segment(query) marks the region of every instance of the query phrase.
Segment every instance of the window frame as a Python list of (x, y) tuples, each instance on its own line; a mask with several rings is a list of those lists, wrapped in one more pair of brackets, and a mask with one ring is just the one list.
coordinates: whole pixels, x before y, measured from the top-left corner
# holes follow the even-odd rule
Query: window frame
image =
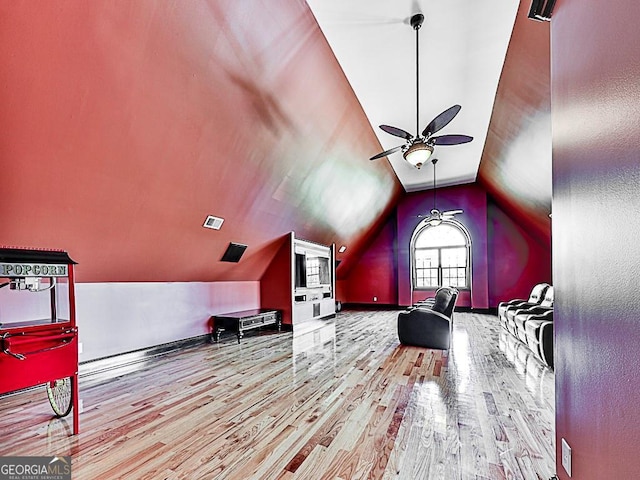
[[(443, 281), (443, 268), (456, 268), (454, 267), (442, 267), (442, 249), (466, 248), (466, 263), (465, 270), (466, 282), (464, 286), (455, 286), (460, 290), (470, 290), (471, 286), (472, 266), (472, 243), (470, 234), (463, 224), (453, 219), (448, 220), (443, 220), (441, 224), (437, 226), (430, 225), (427, 221), (423, 221), (417, 225), (413, 232), (410, 244), (411, 285), (413, 290), (422, 291), (434, 290), (442, 286), (450, 286), (448, 285), (442, 285)], [(462, 234), (465, 239), (465, 245), (445, 245), (416, 248), (417, 240), (424, 231), (430, 228), (437, 228), (442, 225), (449, 225), (455, 228)], [(416, 263), (416, 250), (436, 250), (438, 259), (437, 272), (437, 285), (433, 286), (417, 286), (418, 274), (418, 269)], [(432, 268), (423, 270), (434, 270)]]

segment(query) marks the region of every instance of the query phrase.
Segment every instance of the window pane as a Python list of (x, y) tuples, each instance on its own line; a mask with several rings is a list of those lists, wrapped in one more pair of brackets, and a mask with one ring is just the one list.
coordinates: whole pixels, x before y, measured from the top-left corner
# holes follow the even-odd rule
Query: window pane
[(452, 248), (442, 249), (441, 251), (443, 278), (443, 286), (465, 287), (467, 285), (466, 276), (466, 268), (467, 254), (466, 247), (458, 247), (456, 248)]
[(465, 247), (458, 247), (456, 248), (452, 248), (442, 249), (442, 267), (466, 267), (466, 263), (467, 253)]
[(420, 288), (435, 287), (437, 286), (437, 270), (431, 270), (423, 272), (425, 276), (419, 277), (416, 286)]
[(457, 227), (443, 223), (441, 225), (434, 227), (427, 227), (420, 232), (416, 240), (415, 245), (416, 248), (434, 247), (459, 246), (465, 246), (467, 242), (465, 236)]
[(437, 286), (438, 280), (437, 276), (438, 270), (438, 249), (422, 249), (415, 251), (415, 265), (416, 287), (426, 287)]
[(423, 269), (417, 271), (416, 283), (416, 287), (420, 288), (423, 287), (434, 287), (438, 286), (437, 277), (437, 268), (433, 268), (431, 269)]
[(456, 267), (454, 268), (443, 268), (443, 286), (463, 287), (467, 287), (466, 278), (466, 268), (461, 268)]
[(306, 264), (306, 274), (307, 286), (316, 286), (320, 284), (320, 272), (319, 259), (316, 257), (308, 257)]

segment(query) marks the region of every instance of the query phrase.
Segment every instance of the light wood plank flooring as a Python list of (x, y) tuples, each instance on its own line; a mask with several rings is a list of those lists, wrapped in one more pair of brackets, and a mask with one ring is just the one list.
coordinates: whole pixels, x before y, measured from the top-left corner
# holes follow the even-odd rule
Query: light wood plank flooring
[(70, 436), (71, 419), (53, 419), (43, 388), (0, 398), (0, 455), (72, 455), (74, 479), (412, 479), (524, 479), (549, 479), (555, 471), (553, 372), (537, 363), (511, 336), (501, 334), (496, 316), (467, 313), (455, 314), (453, 345), (449, 353), (399, 345), (396, 334), (396, 311), (346, 311), (317, 329), (303, 334), (267, 331), (247, 335), (239, 346), (233, 336), (224, 337), (219, 344), (203, 345), (161, 357), (146, 369), (95, 385), (80, 385), (84, 406), (79, 437)]

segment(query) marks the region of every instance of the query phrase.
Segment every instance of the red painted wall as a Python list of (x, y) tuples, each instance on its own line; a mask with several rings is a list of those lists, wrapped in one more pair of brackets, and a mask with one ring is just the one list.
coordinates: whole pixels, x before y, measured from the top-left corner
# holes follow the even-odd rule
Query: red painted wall
[(397, 284), (396, 219), (393, 214), (382, 230), (359, 260), (357, 264), (349, 273), (345, 296), (349, 303), (356, 303), (365, 304), (372, 303), (398, 305)]
[(343, 304), (347, 302), (348, 296), (348, 284), (349, 284), (348, 280), (342, 279), (336, 279), (336, 300)]
[(551, 25), (553, 156), (553, 273), (557, 299), (554, 308), (555, 332), (557, 472), (561, 480), (570, 479), (561, 466), (560, 443), (564, 437), (572, 448), (573, 480), (640, 479), (640, 388), (640, 367), (638, 363), (640, 296), (638, 269), (640, 262), (640, 216), (638, 212), (640, 204), (640, 151), (637, 144), (640, 132), (640, 45), (638, 38), (639, 2), (628, 0), (613, 2), (602, 0), (561, 0), (556, 5)]
[[(543, 245), (517, 222), (512, 219), (493, 202), (478, 184), (438, 189), (437, 204), (442, 210), (462, 208), (465, 212), (457, 217), (468, 229), (472, 237), (473, 290), (462, 290), (457, 305), (481, 309), (498, 306), (499, 301), (527, 297), (533, 285), (540, 282), (551, 282), (551, 256), (550, 245)], [(416, 216), (429, 211), (434, 203), (431, 191), (406, 195), (398, 206), (397, 215), (392, 215), (382, 231), (367, 250), (345, 281), (344, 295), (348, 303), (374, 304), (373, 297), (378, 296), (378, 303), (397, 305), (408, 305), (416, 301), (433, 295), (434, 290), (421, 290), (410, 293), (409, 243), (412, 234), (420, 219)]]
[(500, 302), (518, 298), (526, 299), (534, 285), (542, 282), (552, 284), (551, 263), (551, 247), (549, 243), (541, 244), (539, 240), (510, 217), (491, 200), (487, 204), (488, 221), (487, 226), (488, 243), (487, 247), (488, 261), (489, 305), (496, 307)]
[(292, 261), (294, 236), (292, 232), (275, 242), (279, 247), (277, 253), (262, 277), (260, 283), (260, 287), (261, 307), (281, 310), (282, 318), (282, 322), (286, 324), (292, 324), (293, 286), (293, 268)]
[[(368, 162), (371, 152), (381, 151), (379, 142), (305, 2), (266, 2), (262, 0), (175, 2), (140, 0), (132, 2), (55, 0), (0, 3), (0, 167), (2, 182), (0, 245), (66, 249), (77, 262), (78, 293), (80, 336), (86, 339), (89, 355), (109, 355), (206, 332), (206, 322), (212, 313), (260, 307), (260, 281), (279, 250), (278, 239), (292, 231), (321, 244), (349, 245), (341, 269), (348, 268), (380, 227), (402, 190), (388, 162)], [(230, 240), (249, 245), (239, 263), (219, 262)], [(209, 213), (226, 219), (219, 232), (201, 227)]]
[[(470, 306), (474, 308), (488, 308), (487, 266), (486, 207), (486, 195), (483, 189), (476, 185), (464, 185), (455, 187), (437, 188), (437, 206), (440, 210), (463, 209), (464, 213), (456, 216), (456, 220), (460, 221), (469, 231), (472, 241), (472, 266), (473, 270), (471, 291), (461, 291), (458, 302), (458, 306)], [(398, 294), (399, 304), (405, 306), (431, 295), (424, 291), (415, 291), (412, 298), (411, 289), (411, 271), (409, 250), (411, 237), (416, 227), (420, 222), (419, 214), (428, 214), (433, 206), (433, 195), (432, 191), (407, 194), (399, 203), (397, 216), (398, 228)]]
[[(388, 162), (368, 162), (368, 157), (381, 148), (367, 119), (305, 2), (266, 2), (262, 0), (177, 2), (138, 0), (132, 2), (58, 0), (49, 2), (1, 2), (0, 7), (0, 113), (2, 190), (0, 244), (66, 249), (77, 262), (78, 282), (149, 281), (258, 281), (274, 256), (273, 241), (290, 231), (315, 242), (350, 246), (344, 262), (357, 255), (391, 209), (402, 190)], [(219, 261), (230, 240), (249, 246), (238, 265)], [(226, 218), (220, 232), (201, 228), (208, 213)]]

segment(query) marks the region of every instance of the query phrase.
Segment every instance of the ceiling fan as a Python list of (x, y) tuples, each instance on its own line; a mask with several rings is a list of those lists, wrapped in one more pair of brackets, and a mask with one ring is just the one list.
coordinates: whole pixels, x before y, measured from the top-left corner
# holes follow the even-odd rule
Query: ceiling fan
[(430, 161), (433, 165), (434, 172), (433, 181), (433, 209), (431, 210), (429, 215), (418, 215), (419, 218), (426, 218), (425, 222), (432, 226), (436, 226), (440, 225), (444, 221), (453, 219), (454, 216), (458, 214), (463, 213), (462, 209), (451, 210), (445, 211), (439, 211), (436, 207), (436, 164), (439, 160), (436, 158), (434, 158)]
[(471, 142), (473, 137), (465, 135), (450, 135), (432, 136), (451, 122), (461, 109), (461, 105), (455, 105), (442, 112), (432, 120), (420, 134), (419, 127), (419, 51), (418, 32), (424, 20), (423, 14), (416, 14), (411, 17), (410, 23), (416, 34), (416, 135), (414, 136), (402, 129), (387, 125), (379, 125), (381, 129), (387, 133), (405, 139), (406, 143), (373, 156), (369, 160), (374, 160), (384, 157), (401, 150), (406, 161), (419, 170), (423, 164), (427, 162), (433, 152), (435, 145), (456, 145)]

